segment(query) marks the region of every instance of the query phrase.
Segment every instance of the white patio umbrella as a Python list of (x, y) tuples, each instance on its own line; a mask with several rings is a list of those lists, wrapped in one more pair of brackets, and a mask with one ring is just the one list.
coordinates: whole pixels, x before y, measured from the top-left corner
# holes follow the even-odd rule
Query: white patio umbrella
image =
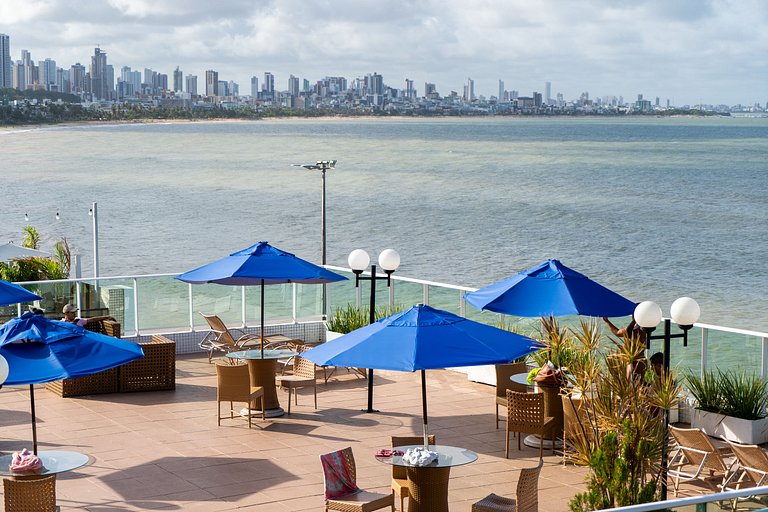
[(20, 259), (34, 257), (49, 257), (50, 253), (49, 252), (28, 248), (14, 244), (13, 242), (8, 242), (8, 243), (0, 245), (0, 261), (10, 261), (16, 259)]

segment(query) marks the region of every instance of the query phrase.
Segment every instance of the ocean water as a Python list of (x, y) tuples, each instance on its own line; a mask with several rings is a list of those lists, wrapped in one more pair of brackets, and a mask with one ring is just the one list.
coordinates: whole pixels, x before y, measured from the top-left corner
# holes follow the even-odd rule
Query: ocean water
[(328, 263), (345, 266), (348, 252), (363, 247), (374, 257), (385, 248), (395, 248), (402, 256), (400, 275), (480, 287), (553, 257), (633, 300), (655, 300), (667, 314), (670, 303), (679, 296), (692, 296), (701, 304), (703, 322), (768, 332), (768, 268), (768, 119), (704, 118), (644, 118), (544, 119), (479, 118), (475, 119), (341, 119), (69, 126), (0, 131), (0, 171), (3, 201), (0, 210), (0, 238), (19, 241), (22, 227), (29, 223), (42, 231), (47, 242), (65, 235), (83, 256), (84, 276), (91, 273), (92, 230), (88, 210), (95, 200), (99, 205), (100, 266), (102, 276), (184, 271), (262, 240), (316, 262), (320, 261), (320, 174), (289, 165), (325, 159), (339, 160), (327, 176)]

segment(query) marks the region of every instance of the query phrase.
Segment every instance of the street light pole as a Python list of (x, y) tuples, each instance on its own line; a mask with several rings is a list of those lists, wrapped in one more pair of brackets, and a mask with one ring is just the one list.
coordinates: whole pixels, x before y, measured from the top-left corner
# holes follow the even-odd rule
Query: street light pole
[(92, 207), (89, 211), (89, 215), (92, 217), (93, 239), (94, 278), (98, 278), (100, 274), (99, 271), (99, 259), (98, 236), (98, 216), (97, 203), (93, 201)]
[[(377, 269), (376, 265), (371, 265), (371, 274), (368, 278), (361, 275), (370, 262), (370, 258), (366, 251), (360, 249), (356, 249), (349, 254), (348, 261), (350, 267), (355, 274), (355, 287), (358, 288), (360, 281), (371, 281), (371, 287), (369, 309), (369, 324), (373, 324), (376, 320), (375, 316), (376, 298), (376, 282), (380, 280), (386, 280), (389, 288), (391, 285), (391, 274), (400, 266), (400, 256), (395, 250), (387, 249), (381, 252), (378, 259), (379, 265), (385, 272), (387, 276), (377, 276)], [(369, 413), (379, 412), (373, 408), (373, 369), (367, 369), (368, 379), (368, 404), (367, 409), (363, 411)]]
[[(647, 333), (647, 345), (649, 349), (651, 340), (663, 340), (663, 351), (664, 355), (663, 366), (663, 376), (669, 376), (670, 367), (671, 339), (683, 339), (683, 347), (687, 347), (687, 334), (700, 315), (700, 308), (696, 301), (688, 297), (681, 297), (673, 302), (670, 312), (671, 320), (669, 318), (663, 319), (664, 325), (664, 334), (652, 336), (651, 333), (662, 320), (661, 308), (655, 303), (651, 301), (642, 302), (637, 305), (633, 316), (638, 325)], [(667, 458), (668, 448), (669, 410), (664, 410), (664, 423), (661, 460), (661, 500), (667, 500), (667, 486), (668, 464)], [(683, 332), (675, 334), (671, 334), (671, 324), (673, 320)]]
[[(321, 265), (325, 266), (327, 263), (326, 238), (326, 171), (335, 168), (336, 160), (328, 160), (324, 161), (318, 161), (314, 164), (291, 164), (294, 166), (299, 166), (309, 170), (318, 170), (321, 172), (322, 184), (321, 207)], [(323, 317), (327, 318), (327, 302), (326, 285), (323, 283), (322, 312)]]

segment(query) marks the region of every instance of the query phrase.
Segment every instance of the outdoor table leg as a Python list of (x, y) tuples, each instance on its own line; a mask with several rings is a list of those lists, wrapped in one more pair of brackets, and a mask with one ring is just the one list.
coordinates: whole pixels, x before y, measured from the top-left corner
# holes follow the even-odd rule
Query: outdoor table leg
[[(251, 383), (252, 386), (260, 386), (264, 388), (264, 404), (266, 417), (278, 417), (284, 415), (284, 410), (280, 407), (275, 382), (275, 378), (277, 367), (277, 359), (248, 359), (247, 362), (249, 366)], [(260, 414), (260, 410), (253, 414)]]
[(409, 485), (408, 512), (448, 512), (448, 488), (450, 473), (450, 467), (407, 467), (407, 474)]

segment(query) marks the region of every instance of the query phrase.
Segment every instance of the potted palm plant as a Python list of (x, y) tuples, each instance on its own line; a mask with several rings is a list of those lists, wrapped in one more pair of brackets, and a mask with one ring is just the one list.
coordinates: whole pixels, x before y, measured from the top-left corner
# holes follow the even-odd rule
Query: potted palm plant
[(700, 428), (709, 435), (744, 444), (760, 444), (768, 442), (768, 381), (756, 375), (748, 373), (742, 370), (725, 372), (718, 370), (705, 372), (702, 377), (690, 374), (686, 378), (687, 386), (696, 403), (692, 413), (691, 425), (696, 428)]

